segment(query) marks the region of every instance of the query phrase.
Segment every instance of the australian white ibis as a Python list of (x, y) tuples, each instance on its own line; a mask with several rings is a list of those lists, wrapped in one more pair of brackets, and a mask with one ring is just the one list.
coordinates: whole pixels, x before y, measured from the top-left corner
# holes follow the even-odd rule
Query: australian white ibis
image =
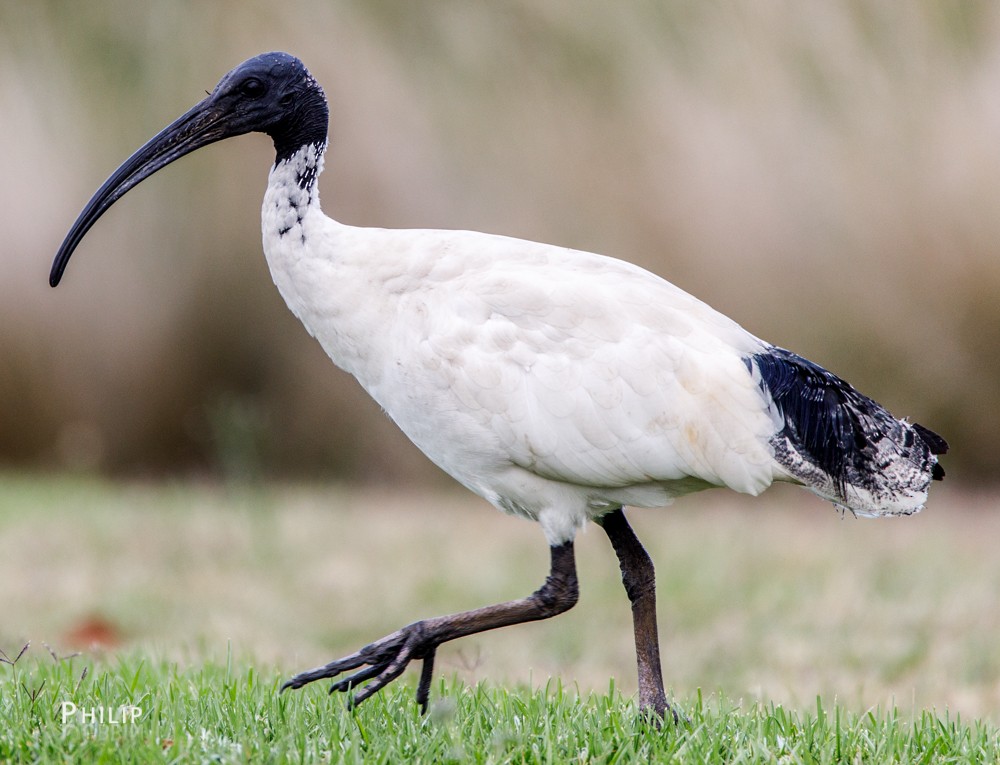
[(541, 588), (524, 598), (461, 613), (416, 621), (342, 659), (297, 675), (284, 686), (294, 688), (357, 669), (330, 689), (355, 692), (352, 703), (360, 703), (400, 675), (411, 660), (423, 660), (417, 700), (425, 709), (437, 646), (485, 630), (554, 616), (574, 606), (578, 595), (573, 543), (576, 532), (591, 520), (604, 528), (616, 552), (633, 613), (641, 707), (662, 715), (670, 709), (665, 697), (659, 658), (652, 563), (623, 515), (623, 506), (660, 507), (687, 493), (718, 486), (756, 495), (776, 480), (797, 483), (859, 516), (905, 515), (921, 510), (931, 480), (944, 477), (937, 456), (948, 449), (945, 440), (920, 425), (899, 420), (832, 373), (788, 351), (770, 345), (672, 284), (628, 262), (545, 244), (466, 231), (372, 229), (346, 226), (322, 214), (317, 185), (327, 141), (328, 109), (323, 90), (298, 59), (285, 53), (266, 53), (248, 60), (224, 76), (211, 94), (141, 147), (97, 191), (66, 236), (52, 267), (50, 283), (56, 287), (75, 248), (96, 220), (133, 186), (180, 157), (215, 141), (255, 131), (271, 136), (276, 152), (262, 206), (263, 246), (271, 274), (286, 303), (338, 366), (352, 374), (418, 447), (456, 480), (501, 510), (539, 522), (551, 549), (551, 571)]

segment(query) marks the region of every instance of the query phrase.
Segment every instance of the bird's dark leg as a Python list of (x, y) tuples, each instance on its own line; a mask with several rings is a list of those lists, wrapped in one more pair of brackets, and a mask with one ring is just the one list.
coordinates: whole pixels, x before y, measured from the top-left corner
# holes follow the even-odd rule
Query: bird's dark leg
[(606, 532), (619, 559), (623, 583), (632, 606), (633, 621), (638, 670), (638, 681), (640, 709), (654, 711), (661, 719), (669, 709), (676, 722), (678, 714), (667, 704), (663, 682), (659, 650), (655, 595), (655, 573), (652, 561), (619, 508), (596, 521)]
[(515, 624), (549, 618), (568, 610), (578, 601), (578, 588), (573, 541), (551, 548), (551, 570), (543, 585), (527, 597), (477, 609), (415, 622), (362, 648), (355, 653), (320, 667), (300, 673), (284, 684), (281, 690), (301, 687), (316, 680), (335, 677), (347, 671), (364, 668), (332, 684), (330, 691), (351, 691), (366, 681), (371, 681), (355, 693), (351, 703), (356, 705), (367, 699), (401, 674), (409, 662), (416, 659), (424, 661), (417, 692), (418, 704), (426, 711), (436, 649), (443, 643), (473, 634)]

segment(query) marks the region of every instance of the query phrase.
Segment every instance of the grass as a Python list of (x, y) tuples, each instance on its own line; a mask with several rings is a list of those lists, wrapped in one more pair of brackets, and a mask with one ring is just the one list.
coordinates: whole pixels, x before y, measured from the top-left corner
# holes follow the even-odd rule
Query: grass
[(552, 762), (621, 763), (637, 761), (715, 763), (795, 762), (810, 763), (841, 762), (913, 763), (924, 762), (996, 762), (1000, 756), (1000, 733), (996, 726), (923, 712), (905, 716), (894, 708), (855, 714), (817, 699), (813, 708), (799, 711), (772, 704), (742, 705), (721, 697), (703, 698), (700, 692), (683, 701), (684, 722), (659, 729), (612, 685), (607, 692), (580, 697), (553, 681), (541, 689), (468, 686), (457, 680), (438, 681), (429, 715), (420, 717), (408, 686), (394, 686), (352, 712), (339, 697), (329, 697), (319, 688), (279, 695), (280, 676), (225, 661), (186, 666), (133, 651), (117, 657), (59, 657), (34, 648), (16, 660), (8, 656), (0, 680), (0, 712), (7, 723), (0, 732), (0, 761), (155, 762)]
[[(578, 537), (581, 603), (556, 620), (469, 638), (441, 648), (430, 715), (421, 719), (413, 699), (414, 672), (352, 713), (318, 686), (278, 696), (276, 689), (291, 673), (342, 655), (414, 619), (523, 595), (538, 586), (546, 573), (547, 549), (535, 525), (506, 518), (464, 494), (389, 494), (357, 489), (175, 483), (108, 483), (94, 479), (0, 475), (0, 650), (1, 762), (9, 760), (235, 760), (430, 761), (629, 761), (635, 757), (685, 762), (988, 761), (996, 760), (1000, 694), (999, 613), (995, 603), (1000, 567), (994, 548), (1000, 529), (991, 501), (943, 485), (928, 510), (912, 518), (884, 521), (845, 520), (806, 493), (777, 491), (752, 501), (715, 492), (687, 499), (673, 509), (632, 513), (633, 523), (656, 561), (665, 678), (688, 723), (658, 733), (637, 715), (629, 611), (608, 542), (593, 530)], [(61, 702), (84, 708), (141, 707), (142, 719), (134, 725), (62, 724)], [(32, 647), (11, 664), (28, 639)]]

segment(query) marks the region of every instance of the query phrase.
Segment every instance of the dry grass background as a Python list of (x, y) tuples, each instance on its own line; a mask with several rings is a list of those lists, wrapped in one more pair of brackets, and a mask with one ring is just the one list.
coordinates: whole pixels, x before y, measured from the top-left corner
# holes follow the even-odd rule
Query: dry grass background
[[(0, 477), (0, 647), (10, 653), (24, 640), (45, 641), (59, 652), (84, 648), (100, 624), (109, 650), (140, 646), (189, 664), (227, 653), (290, 673), (346, 654), (412, 620), (525, 595), (540, 584), (548, 569), (547, 547), (535, 525), (507, 518), (462, 494), (397, 494), (342, 488), (232, 488), (35, 480)], [(809, 709), (818, 693), (857, 711), (896, 704), (905, 712), (927, 708), (1000, 721), (1000, 618), (995, 599), (1000, 586), (999, 523), (992, 499), (945, 490), (929, 510), (912, 518), (876, 521), (842, 519), (827, 505), (798, 490), (776, 491), (752, 501), (718, 492), (692, 497), (668, 510), (632, 512), (633, 522), (657, 563), (661, 640), (667, 682), (682, 699), (698, 690)], [(473, 681), (544, 684), (551, 676), (584, 691), (605, 690), (611, 677), (627, 693), (635, 689), (630, 613), (608, 542), (595, 526), (577, 539), (582, 598), (575, 609), (549, 622), (515, 627), (453, 643), (440, 651), (439, 671)]]
[(0, 193), (0, 402), (0, 459), (9, 464), (81, 467), (123, 473), (195, 472), (340, 477), (392, 483), (434, 480), (435, 474), (346, 376), (338, 375), (280, 302), (260, 253), (258, 207), (271, 150), (263, 137), (227, 142), (185, 160), (131, 194), (89, 235), (58, 292), (45, 286), (50, 257), (87, 197), (119, 162), (242, 59), (266, 49), (291, 49), (306, 61), (329, 92), (333, 139), (321, 188), (328, 213), (364, 225), (476, 228), (600, 251), (649, 266), (739, 320), (751, 331), (822, 362), (892, 408), (942, 431), (955, 445), (948, 469), (957, 478), (992, 483), (1000, 463), (994, 443), (999, 408), (1000, 276), (1000, 8), (992, 2), (838, 2), (814, 3), (596, 2), (420, 3), (362, 0), (79, 2), (40, 0), (0, 6), (0, 140), (8, 147)]

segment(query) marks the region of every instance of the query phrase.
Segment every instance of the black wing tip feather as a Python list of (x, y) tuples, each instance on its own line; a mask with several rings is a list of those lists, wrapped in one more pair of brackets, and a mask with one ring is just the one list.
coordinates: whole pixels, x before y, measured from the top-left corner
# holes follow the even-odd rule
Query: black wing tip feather
[[(942, 437), (933, 431), (917, 423), (912, 423), (911, 426), (918, 436), (926, 445), (931, 454), (940, 455), (947, 453), (949, 448), (947, 441)], [(939, 463), (935, 463), (932, 468), (931, 476), (933, 480), (942, 480), (946, 474), (943, 468)]]
[(946, 440), (936, 433), (918, 423), (912, 423), (911, 426), (917, 434), (926, 445), (931, 453), (937, 455), (948, 453), (949, 446)]
[[(928, 456), (947, 453), (948, 444), (941, 436), (918, 424), (909, 424), (897, 420), (876, 402), (860, 393), (842, 379), (819, 366), (785, 349), (771, 347), (752, 357), (761, 375), (761, 386), (766, 388), (774, 403), (785, 419), (785, 426), (781, 434), (805, 457), (829, 476), (842, 494), (846, 483), (860, 480), (865, 483), (867, 475), (874, 467), (870, 461), (876, 453), (878, 443), (885, 439), (900, 439), (901, 445), (910, 446), (916, 436), (922, 443)], [(944, 469), (933, 459), (930, 478), (940, 481), (944, 476)], [(748, 368), (752, 359), (746, 359)]]

